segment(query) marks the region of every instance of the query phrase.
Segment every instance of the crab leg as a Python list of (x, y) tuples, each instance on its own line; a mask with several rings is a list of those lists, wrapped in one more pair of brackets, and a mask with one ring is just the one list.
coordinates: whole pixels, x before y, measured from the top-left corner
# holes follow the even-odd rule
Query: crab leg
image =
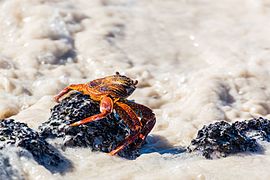
[(139, 131), (141, 129), (142, 125), (142, 124), (138, 118), (137, 114), (134, 111), (131, 107), (124, 103), (119, 101), (115, 103), (115, 109), (121, 118), (122, 118), (132, 131)]
[(61, 91), (60, 92), (58, 95), (54, 96), (54, 100), (57, 102), (59, 102), (59, 99), (64, 95), (68, 93), (69, 91), (74, 90), (78, 91), (83, 92), (83, 91), (85, 88), (85, 84), (74, 84), (70, 85), (66, 87)]
[(113, 108), (113, 101), (110, 97), (106, 96), (102, 98), (100, 102), (100, 111), (101, 113), (94, 115), (84, 119), (71, 124), (70, 126), (79, 126), (79, 125), (87, 123), (104, 118), (112, 112)]
[(125, 140), (120, 143), (115, 149), (108, 153), (112, 156), (116, 154), (124, 148), (133, 142), (139, 137), (137, 136), (141, 133), (137, 133), (134, 135), (130, 135), (126, 138), (125, 139)]
[(139, 143), (137, 140), (136, 145), (138, 148), (144, 140), (146, 136), (150, 133), (154, 126), (156, 122), (155, 114), (153, 113), (151, 109), (143, 105), (132, 102), (127, 102), (127, 103), (132, 109), (137, 110), (136, 114), (141, 117), (141, 123), (143, 124), (142, 128), (138, 137), (139, 140), (140, 139)]
[[(134, 142), (135, 140), (140, 139), (140, 143), (136, 144), (137, 147), (141, 145), (145, 138), (152, 129), (153, 128), (156, 121), (155, 116), (152, 111), (152, 110), (142, 105), (134, 103), (130, 103), (126, 104), (125, 103), (117, 102), (116, 105), (117, 105), (115, 108), (118, 113), (123, 120), (125, 121), (132, 131), (136, 131), (134, 135), (130, 135), (123, 141), (113, 150), (108, 154), (112, 155), (116, 154), (125, 147)], [(133, 109), (135, 109), (139, 110), (139, 113), (135, 113)], [(141, 114), (141, 121), (139, 121), (138, 116), (140, 116)], [(130, 118), (127, 117), (125, 113), (126, 113), (127, 113)], [(122, 112), (123, 109), (125, 112), (124, 114), (123, 110)]]

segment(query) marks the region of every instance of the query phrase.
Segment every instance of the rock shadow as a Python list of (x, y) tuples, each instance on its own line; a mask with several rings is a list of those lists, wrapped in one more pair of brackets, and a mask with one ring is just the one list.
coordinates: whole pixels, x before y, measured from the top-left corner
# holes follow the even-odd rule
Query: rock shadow
[[(49, 151), (46, 152), (42, 154), (38, 154), (34, 152), (28, 151), (18, 151), (18, 156), (23, 156), (27, 158), (35, 160), (37, 163), (45, 168), (53, 174), (58, 173), (62, 174), (62, 175), (73, 170), (73, 165), (71, 161), (62, 155), (60, 151), (51, 145), (48, 145)], [(31, 155), (29, 154), (30, 152), (31, 154)]]
[(177, 147), (172, 145), (164, 136), (156, 135), (149, 135), (146, 140), (146, 142), (142, 147), (140, 151), (141, 156), (143, 154), (156, 153), (154, 152), (161, 154), (170, 154), (174, 155), (179, 154), (186, 152), (186, 148), (184, 147), (179, 146)]

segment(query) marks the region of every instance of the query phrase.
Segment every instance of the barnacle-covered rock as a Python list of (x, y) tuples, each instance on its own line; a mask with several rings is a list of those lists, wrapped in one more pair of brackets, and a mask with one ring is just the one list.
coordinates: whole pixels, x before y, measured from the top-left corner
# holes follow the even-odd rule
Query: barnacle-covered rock
[[(75, 127), (70, 127), (69, 124), (83, 119), (90, 116), (100, 113), (99, 108), (99, 103), (96, 102), (90, 99), (88, 95), (84, 95), (79, 93), (74, 93), (69, 96), (61, 101), (61, 102), (51, 109), (51, 116), (48, 121), (44, 123), (39, 127), (40, 133), (43, 137), (48, 138), (53, 138), (57, 137), (61, 139), (62, 147), (89, 147), (96, 151), (109, 152), (112, 150), (131, 133), (130, 129), (126, 125), (115, 112), (103, 119), (86, 124)], [(118, 155), (129, 159), (133, 159), (139, 156), (139, 151), (135, 147), (133, 143), (118, 153)]]
[[(39, 134), (30, 128), (24, 123), (16, 122), (12, 119), (6, 119), (0, 121), (0, 149), (3, 150), (10, 148), (10, 146), (20, 147), (26, 150), (31, 153), (34, 159), (41, 165), (42, 165), (49, 170), (53, 172), (57, 170), (57, 172), (64, 170), (62, 169), (56, 169), (59, 167), (60, 168), (69, 166), (69, 162), (63, 157), (59, 154), (55, 148), (47, 143), (44, 139), (40, 138)], [(24, 155), (24, 153), (21, 153), (20, 156)]]
[(250, 120), (240, 121), (238, 121), (232, 124), (237, 130), (249, 137), (254, 139), (258, 139), (270, 142), (270, 120), (259, 117), (260, 118), (255, 118)]
[(224, 121), (220, 121), (203, 127), (202, 129), (198, 131), (197, 137), (191, 141), (191, 145), (187, 148), (189, 152), (193, 151), (197, 151), (202, 152), (202, 155), (209, 159), (217, 157), (225, 157), (230, 154), (247, 151), (253, 151), (251, 152), (258, 151), (259, 147), (255, 139), (251, 139), (243, 134), (235, 127)]

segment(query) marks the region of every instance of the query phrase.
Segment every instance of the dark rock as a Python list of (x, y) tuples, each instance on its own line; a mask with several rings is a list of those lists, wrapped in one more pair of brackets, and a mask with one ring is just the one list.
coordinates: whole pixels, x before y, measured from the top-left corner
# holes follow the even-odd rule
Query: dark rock
[[(6, 150), (11, 146), (20, 147), (30, 152), (35, 160), (46, 168), (52, 172), (63, 172), (63, 167), (70, 166), (69, 162), (63, 157), (60, 154), (55, 148), (47, 143), (44, 139), (40, 138), (39, 134), (30, 128), (24, 123), (16, 122), (12, 119), (6, 119), (0, 121), (0, 149)], [(27, 154), (25, 153), (21, 153), (20, 156)], [(23, 151), (18, 151), (21, 152)]]
[[(119, 116), (114, 112), (108, 116), (106, 118), (76, 127), (70, 127), (69, 124), (83, 119), (96, 114), (100, 113), (99, 108), (99, 103), (96, 102), (90, 99), (88, 95), (84, 95), (79, 93), (74, 93), (69, 96), (61, 101), (61, 102), (51, 109), (51, 116), (48, 121), (44, 123), (39, 127), (40, 133), (43, 137), (48, 138), (53, 138), (57, 137), (63, 140), (61, 143), (63, 148), (68, 147), (90, 147), (94, 151), (100, 151), (108, 153), (116, 147), (121, 142), (128, 136), (132, 133), (125, 123), (121, 120)], [(135, 147), (133, 143), (118, 153), (119, 156), (130, 159), (134, 159), (139, 156), (139, 151)]]
[(238, 121), (232, 124), (237, 130), (249, 137), (254, 139), (258, 139), (270, 142), (270, 120), (259, 117), (260, 118), (255, 118), (250, 120), (240, 121)]
[(187, 148), (189, 152), (196, 151), (202, 152), (202, 155), (208, 159), (211, 159), (217, 157), (225, 157), (230, 154), (247, 151), (255, 152), (260, 149), (255, 139), (252, 139), (243, 134), (235, 127), (224, 121), (220, 121), (203, 127), (202, 129), (198, 131), (197, 137), (191, 141), (191, 145)]

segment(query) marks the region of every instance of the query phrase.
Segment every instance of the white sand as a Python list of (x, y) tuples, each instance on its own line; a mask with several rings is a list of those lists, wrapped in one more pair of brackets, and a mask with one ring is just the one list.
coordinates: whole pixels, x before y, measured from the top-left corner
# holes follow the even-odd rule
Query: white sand
[[(157, 123), (149, 138), (156, 150), (167, 148), (165, 140), (172, 146), (186, 146), (202, 126), (218, 120), (234, 121), (248, 119), (252, 117), (262, 116), (270, 118), (270, 20), (270, 2), (266, 0), (226, 0), (220, 1), (200, 0), (69, 0), (1, 0), (0, 5), (0, 119), (15, 115), (16, 119), (25, 122), (35, 128), (48, 118), (50, 109), (54, 104), (51, 97), (69, 83), (82, 83), (100, 77), (113, 74), (117, 71), (139, 81), (139, 87), (130, 98), (135, 100), (152, 108), (157, 115)], [(72, 160), (75, 166), (74, 171), (63, 175), (65, 179), (204, 179), (270, 179), (270, 147), (266, 145), (265, 154), (251, 155), (237, 155), (217, 160), (206, 160), (201, 157), (183, 154), (175, 155), (154, 153), (144, 154), (134, 161), (123, 160), (117, 157), (111, 157), (103, 153), (94, 153), (86, 149), (68, 149), (64, 153), (67, 158)], [(57, 174), (53, 175), (43, 167), (31, 162), (17, 162), (29, 179), (61, 179), (62, 175)]]

